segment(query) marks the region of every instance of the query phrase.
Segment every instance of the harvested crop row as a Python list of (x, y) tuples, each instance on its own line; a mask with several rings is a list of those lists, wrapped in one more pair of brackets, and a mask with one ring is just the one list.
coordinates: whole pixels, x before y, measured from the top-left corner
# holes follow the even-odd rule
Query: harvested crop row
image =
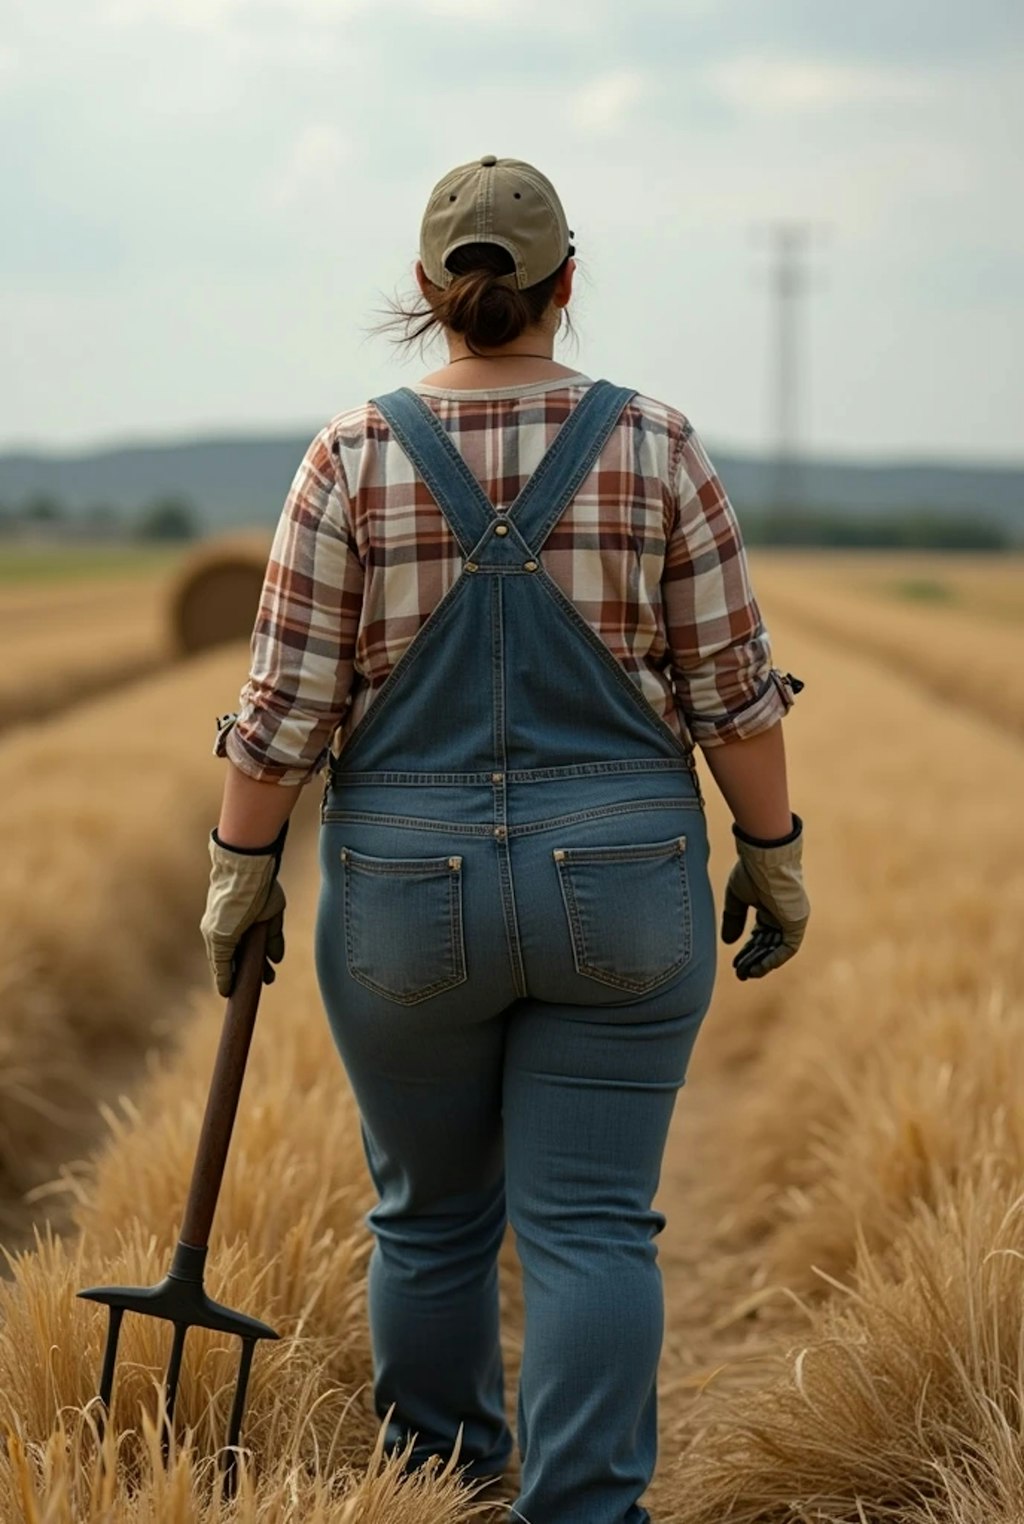
[(1018, 933), (1024, 911), (1024, 866), (1009, 819), (1024, 789), (1024, 749), (855, 657), (796, 643), (788, 617), (777, 617), (772, 630), (809, 685), (790, 721), (795, 802), (806, 810), (808, 879), (815, 908), (807, 947), (785, 976), (746, 999), (735, 989), (710, 1019), (693, 1067), (696, 1086), (708, 1075), (699, 1169), (689, 1182), (694, 1219), (705, 1226), (700, 1248), (680, 1286), (691, 1331), (707, 1313), (690, 1346), (706, 1374), (728, 1361), (703, 1396), (676, 1409), (670, 1447), (684, 1457), (660, 1479), (663, 1517), (698, 1524), (895, 1519), (902, 1524), (1007, 1524), (1024, 1516), (1024, 1475), (1007, 1423), (1016, 1427), (1024, 1364), (1019, 1276), (1024, 1230), (1018, 1199), (1024, 1167), (1024, 1124), (1016, 1100), (1024, 1081), (1024, 954)]
[[(67, 1517), (76, 1521), (256, 1519), (461, 1524), (470, 1514), (451, 1479), (403, 1479), (393, 1467), (365, 1475), (377, 1428), (365, 1388), (370, 1362), (362, 1303), (367, 1244), (361, 1218), (369, 1202), (356, 1117), (319, 1007), (309, 942), (317, 873), (312, 854), (296, 851), (286, 860), (290, 950), (279, 980), (265, 991), (216, 1229), (208, 1289), (222, 1301), (255, 1312), (285, 1335), (280, 1344), (260, 1346), (254, 1367), (245, 1434), (259, 1468), (257, 1489), (245, 1483), (235, 1514), (211, 1500), (208, 1473), (192, 1449), (182, 1450), (176, 1470), (165, 1476), (155, 1443), (138, 1421), (139, 1408), (155, 1411), (150, 1382), (167, 1358), (164, 1326), (128, 1317), (122, 1333), (122, 1361), (114, 1398), (117, 1423), (135, 1426), (118, 1458), (122, 1488), (105, 1514), (91, 1490), (97, 1469), (87, 1430), (72, 1412), (55, 1426), (56, 1406), (85, 1404), (95, 1392), (104, 1321), (99, 1309), (73, 1300), (74, 1288), (90, 1281), (146, 1282), (162, 1273), (176, 1233), (224, 1005), (211, 995), (196, 992), (186, 1040), (174, 1063), (153, 1079), (137, 1108), (126, 1106), (77, 1213), (85, 1234), (76, 1246), (51, 1241), (16, 1265), (14, 1283), (0, 1291), (0, 1422), (17, 1435), (13, 1455), (0, 1463), (0, 1518), (30, 1495), (40, 1514), (57, 1495), (67, 1499)], [(177, 1404), (180, 1420), (194, 1427), (198, 1455), (209, 1454), (224, 1437), (238, 1345), (192, 1330)]]
[(182, 657), (249, 637), (254, 621), (271, 539), (265, 531), (253, 530), (204, 541), (189, 554), (155, 570), (140, 571), (132, 576), (40, 589), (37, 585), (0, 589), (0, 637), (6, 660), (0, 679), (0, 729), (53, 714), (57, 710), (120, 686)]
[(17, 734), (0, 745), (0, 789), (7, 811), (0, 878), (3, 950), (0, 956), (0, 1222), (8, 1230), (24, 1216), (20, 1199), (76, 1147), (95, 1120), (97, 1095), (113, 1090), (168, 1021), (168, 995), (205, 972), (197, 929), (208, 868), (204, 840), (217, 808), (223, 766), (210, 755), (214, 716), (236, 695), (245, 649), (234, 648)]
[(163, 592), (166, 574), (150, 571), (128, 579), (102, 580), (81, 585), (3, 589), (0, 593), (0, 642), (5, 656), (0, 678), (0, 731), (16, 723), (37, 720), (65, 706), (99, 694), (149, 672), (171, 659)]
[[(994, 617), (949, 606), (903, 603), (843, 584), (835, 570), (831, 574), (812, 561), (805, 567), (798, 558), (763, 556), (756, 564), (757, 589), (768, 609), (785, 615), (811, 635), (825, 638), (847, 651), (874, 657), (922, 685), (934, 697), (962, 706), (1018, 736), (1024, 736), (1024, 583), (1018, 593), (1018, 620), (1010, 619), (1008, 595), (1001, 580)], [(971, 595), (979, 599), (975, 575)]]

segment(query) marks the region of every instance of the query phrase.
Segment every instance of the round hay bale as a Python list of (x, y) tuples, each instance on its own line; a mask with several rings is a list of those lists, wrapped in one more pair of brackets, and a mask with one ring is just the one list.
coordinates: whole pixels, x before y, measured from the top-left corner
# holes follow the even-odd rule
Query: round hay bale
[(180, 568), (169, 593), (168, 616), (172, 640), (177, 653), (183, 656), (206, 650), (219, 644), (250, 638), (255, 620), (271, 542), (269, 535), (253, 533), (207, 540)]

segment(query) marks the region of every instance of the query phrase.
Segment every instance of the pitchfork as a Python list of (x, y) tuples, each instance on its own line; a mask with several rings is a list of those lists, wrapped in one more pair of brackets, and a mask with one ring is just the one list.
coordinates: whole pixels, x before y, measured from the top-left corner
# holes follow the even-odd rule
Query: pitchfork
[(105, 1410), (109, 1414), (118, 1342), (123, 1315), (126, 1310), (166, 1319), (175, 1326), (165, 1385), (165, 1426), (162, 1444), (166, 1458), (187, 1330), (194, 1325), (241, 1337), (242, 1352), (222, 1465), (226, 1492), (234, 1492), (238, 1446), (255, 1341), (280, 1337), (270, 1326), (213, 1301), (204, 1291), (203, 1278), (210, 1231), (219, 1195), (260, 996), (267, 938), (267, 923), (256, 923), (241, 942), (236, 982), (229, 997), (179, 1239), (168, 1274), (154, 1287), (95, 1287), (77, 1292), (80, 1297), (106, 1304), (110, 1310), (99, 1395)]

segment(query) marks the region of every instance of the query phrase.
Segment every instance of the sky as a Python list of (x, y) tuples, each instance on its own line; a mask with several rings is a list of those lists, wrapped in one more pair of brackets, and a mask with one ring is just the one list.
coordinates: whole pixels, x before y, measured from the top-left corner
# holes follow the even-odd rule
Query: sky
[(1024, 5), (1012, 0), (724, 0), (472, 0), (0, 0), (0, 448), (75, 448), (233, 433), (313, 433), (333, 414), (434, 369), (442, 353), (402, 355), (372, 328), (388, 295), (411, 292), (420, 218), (432, 185), (451, 167), (489, 153), (532, 161), (555, 182), (576, 237), (575, 345), (558, 344), (559, 359), (681, 407), (710, 445), (750, 452), (773, 448), (777, 401), (770, 265), (779, 222), (805, 224), (802, 295), (795, 305), (797, 439), (805, 453), (848, 457), (1024, 461)]

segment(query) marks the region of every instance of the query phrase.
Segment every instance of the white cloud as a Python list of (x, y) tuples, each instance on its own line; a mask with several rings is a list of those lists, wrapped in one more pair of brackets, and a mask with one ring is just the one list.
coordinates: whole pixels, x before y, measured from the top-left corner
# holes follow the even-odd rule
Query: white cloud
[(155, 20), (174, 23), (184, 28), (213, 32), (221, 30), (245, 7), (247, 0), (104, 0), (97, 14), (101, 24), (119, 27), (136, 25)]
[(594, 23), (598, 9), (597, 0), (561, 0), (553, 6), (550, 0), (519, 0), (516, 6), (496, 6), (489, 0), (370, 0), (381, 9), (387, 7), (430, 18), (480, 24), (485, 31), (500, 28), (521, 30), (532, 25), (542, 25), (548, 34), (578, 32), (580, 28)]
[(836, 108), (893, 103), (919, 103), (935, 96), (935, 78), (893, 67), (850, 64), (804, 57), (745, 55), (739, 55), (715, 65), (708, 71), (713, 90), (733, 107), (771, 114), (818, 112)]
[(496, 16), (493, 7), (484, 0), (419, 0), (415, 0), (410, 9), (441, 17), (488, 23), (503, 19), (500, 10)]
[(617, 70), (598, 76), (580, 88), (570, 97), (568, 108), (570, 121), (579, 131), (593, 135), (609, 135), (623, 126), (633, 106), (643, 95), (647, 87), (644, 75), (639, 70)]
[(184, 29), (220, 32), (236, 29), (239, 22), (248, 26), (265, 21), (334, 23), (341, 22), (356, 11), (369, 9), (375, 0), (103, 0), (97, 16), (101, 23), (122, 27), (156, 21), (176, 25)]
[(335, 188), (352, 155), (351, 143), (337, 127), (328, 123), (312, 123), (304, 127), (290, 145), (282, 161), (272, 173), (267, 189), (268, 199), (273, 207), (282, 210), (313, 202)]

